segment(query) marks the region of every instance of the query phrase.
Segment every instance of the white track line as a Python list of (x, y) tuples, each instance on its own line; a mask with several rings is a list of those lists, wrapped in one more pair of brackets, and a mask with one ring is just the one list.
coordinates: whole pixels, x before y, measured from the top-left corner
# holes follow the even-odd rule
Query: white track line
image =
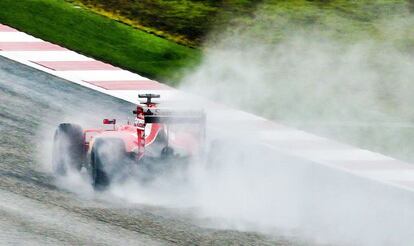
[(43, 42), (43, 40), (39, 39), (22, 32), (1, 32), (0, 38), (0, 42)]
[(63, 77), (75, 77), (82, 80), (87, 81), (114, 81), (118, 80), (121, 81), (132, 80), (130, 81), (137, 80), (149, 80), (149, 79), (125, 70), (85, 70), (87, 71), (81, 70), (83, 71), (60, 71), (59, 74)]
[(361, 149), (354, 148), (352, 149), (343, 149), (313, 150), (303, 150), (299, 149), (294, 151), (296, 155), (308, 158), (316, 162), (325, 161), (354, 161), (358, 160), (363, 161), (376, 161), (393, 160), (393, 158), (382, 155), (381, 154)]
[(93, 61), (94, 59), (85, 56), (72, 51), (67, 50), (69, 51), (2, 51), (2, 55), (11, 58), (13, 57), (30, 61)]

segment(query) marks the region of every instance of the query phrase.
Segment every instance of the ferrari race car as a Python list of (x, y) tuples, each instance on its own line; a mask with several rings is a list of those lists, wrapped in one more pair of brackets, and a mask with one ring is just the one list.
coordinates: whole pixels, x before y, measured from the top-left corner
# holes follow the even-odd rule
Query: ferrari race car
[(116, 119), (104, 119), (103, 124), (111, 128), (89, 129), (83, 129), (79, 125), (67, 123), (61, 123), (55, 131), (53, 148), (52, 163), (54, 172), (58, 175), (66, 175), (68, 170), (81, 171), (84, 167), (90, 176), (94, 188), (100, 190), (106, 189), (114, 179), (121, 179), (127, 175), (133, 170), (138, 170), (138, 176), (144, 180), (165, 171), (187, 165), (191, 159), (197, 158), (201, 155), (203, 143), (205, 136), (205, 115), (203, 111), (176, 110), (160, 109), (153, 99), (161, 96), (154, 94), (141, 94), (137, 96), (145, 102), (139, 104), (133, 112), (135, 116), (135, 122), (117, 126)]

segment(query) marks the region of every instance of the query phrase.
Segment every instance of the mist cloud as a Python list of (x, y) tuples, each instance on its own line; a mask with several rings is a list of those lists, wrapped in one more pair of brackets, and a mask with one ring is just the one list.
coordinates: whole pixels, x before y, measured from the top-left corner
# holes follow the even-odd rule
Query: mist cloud
[[(378, 22), (382, 29), (375, 38), (363, 35), (353, 41), (345, 41), (326, 34), (325, 30), (289, 30), (283, 39), (275, 43), (256, 37), (245, 28), (223, 35), (206, 44), (206, 55), (201, 65), (187, 75), (183, 80), (180, 89), (200, 95), (211, 100), (297, 127), (352, 143), (358, 146), (368, 146), (374, 150), (382, 150), (394, 155), (414, 159), (411, 147), (404, 148), (413, 138), (407, 138), (406, 132), (411, 130), (414, 117), (412, 92), (414, 88), (414, 60), (409, 50), (407, 32), (414, 22), (409, 18), (394, 17), (392, 21)], [(128, 202), (178, 208), (187, 208), (193, 211), (195, 220), (202, 225), (217, 228), (228, 228), (261, 232), (270, 235), (285, 235), (303, 238), (306, 242), (365, 245), (409, 244), (414, 241), (412, 230), (414, 218), (411, 199), (406, 193), (333, 171), (312, 163), (286, 156), (256, 143), (252, 145), (234, 144), (244, 139), (225, 142), (216, 156), (217, 162), (215, 166), (196, 163), (183, 173), (161, 177), (144, 186), (132, 176), (127, 180), (113, 184), (107, 194), (110, 200), (114, 196)], [(82, 119), (85, 126), (93, 123), (76, 114), (72, 116), (66, 115), (65, 119)], [(82, 177), (69, 179), (63, 183), (67, 188), (71, 182), (86, 182)], [(209, 139), (219, 138), (209, 130)], [(244, 135), (243, 131), (234, 130), (234, 135)], [(49, 124), (45, 135), (52, 136)]]

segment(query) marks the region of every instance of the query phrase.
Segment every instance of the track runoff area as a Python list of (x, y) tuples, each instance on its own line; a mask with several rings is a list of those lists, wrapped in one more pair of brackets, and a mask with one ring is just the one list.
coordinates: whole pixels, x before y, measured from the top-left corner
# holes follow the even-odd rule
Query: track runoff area
[[(221, 127), (240, 126), (246, 126), (250, 129), (254, 129), (255, 142), (281, 153), (308, 161), (355, 176), (391, 186), (408, 191), (414, 191), (414, 165), (406, 163), (384, 155), (337, 142), (282, 125), (245, 112), (226, 108), (208, 101), (202, 100), (206, 110), (209, 121), (226, 118), (225, 122), (221, 123)], [(68, 81), (135, 104), (139, 103), (137, 94), (150, 93), (160, 94), (163, 100), (181, 100), (195, 97), (158, 82), (83, 55), (16, 30), (8, 26), (0, 24), (0, 55), (7, 58), (64, 79)]]

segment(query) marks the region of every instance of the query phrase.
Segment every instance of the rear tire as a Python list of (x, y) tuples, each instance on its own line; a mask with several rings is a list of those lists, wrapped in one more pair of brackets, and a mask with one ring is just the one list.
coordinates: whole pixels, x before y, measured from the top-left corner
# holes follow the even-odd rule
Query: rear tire
[(111, 183), (112, 178), (123, 166), (126, 159), (126, 155), (125, 146), (124, 142), (120, 139), (115, 139), (97, 138), (94, 143), (91, 154), (91, 173), (92, 185), (95, 190), (102, 191), (107, 189)]
[(55, 131), (54, 140), (52, 158), (52, 164), (54, 173), (61, 176), (66, 175), (69, 169), (80, 171), (84, 161), (85, 157), (84, 142), (83, 135), (83, 131), (81, 127), (77, 125), (73, 124), (65, 123), (61, 123)]

